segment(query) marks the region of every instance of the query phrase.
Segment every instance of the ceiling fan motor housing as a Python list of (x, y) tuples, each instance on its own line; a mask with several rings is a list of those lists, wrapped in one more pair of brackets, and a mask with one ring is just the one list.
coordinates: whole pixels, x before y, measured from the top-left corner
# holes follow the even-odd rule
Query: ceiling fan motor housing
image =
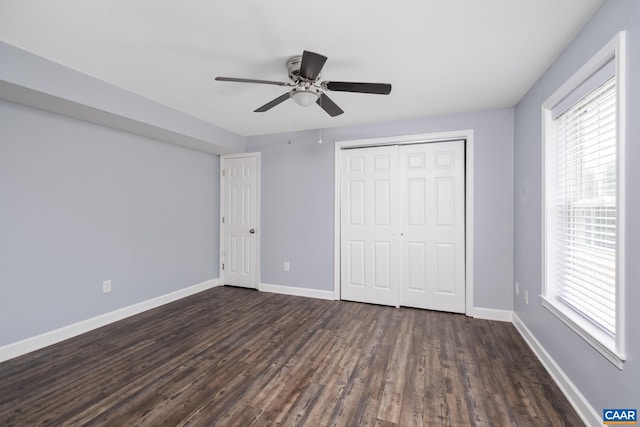
[[(301, 79), (300, 74), (300, 69), (302, 61), (302, 55), (297, 55), (288, 59), (286, 64), (288, 72), (289, 78), (293, 81), (297, 83)], [(316, 81), (320, 78), (320, 75), (317, 76)]]

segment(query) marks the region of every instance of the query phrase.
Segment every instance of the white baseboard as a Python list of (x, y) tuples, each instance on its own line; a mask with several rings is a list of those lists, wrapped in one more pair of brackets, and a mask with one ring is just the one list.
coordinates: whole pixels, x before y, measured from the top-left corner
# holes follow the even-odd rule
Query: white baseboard
[(507, 310), (491, 309), (485, 308), (474, 307), (466, 314), (469, 316), (480, 319), (487, 320), (491, 320), (507, 322), (512, 322), (513, 311)]
[(259, 291), (281, 294), (306, 297), (329, 300), (335, 300), (335, 296), (334, 291), (327, 291), (287, 286), (275, 285), (263, 283), (259, 283)]
[(135, 304), (48, 332), (0, 347), (0, 362), (8, 360), (31, 352), (65, 340), (126, 318), (177, 300), (214, 287), (219, 286), (219, 279), (213, 279)]
[(544, 348), (522, 321), (517, 314), (513, 313), (513, 324), (543, 365), (570, 403), (587, 426), (602, 426), (602, 419), (600, 415), (591, 405), (584, 396)]

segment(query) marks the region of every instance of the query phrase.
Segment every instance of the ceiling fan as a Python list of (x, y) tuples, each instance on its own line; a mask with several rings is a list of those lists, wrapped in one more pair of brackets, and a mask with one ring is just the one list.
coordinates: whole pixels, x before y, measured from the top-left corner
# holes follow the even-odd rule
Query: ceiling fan
[(295, 56), (289, 59), (286, 64), (291, 82), (285, 82), (227, 77), (215, 77), (216, 81), (265, 84), (291, 87), (291, 90), (258, 108), (253, 112), (265, 112), (290, 98), (300, 106), (309, 106), (315, 102), (333, 118), (345, 112), (327, 96), (323, 91), (334, 91), (364, 93), (388, 95), (391, 91), (391, 84), (381, 83), (373, 83), (326, 81), (318, 82), (321, 71), (328, 57), (304, 50), (303, 55)]

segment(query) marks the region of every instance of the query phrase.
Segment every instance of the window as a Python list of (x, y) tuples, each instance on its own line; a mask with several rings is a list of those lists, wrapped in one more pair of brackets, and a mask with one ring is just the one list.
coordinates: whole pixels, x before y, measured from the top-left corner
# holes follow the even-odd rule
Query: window
[(624, 178), (624, 71), (622, 53), (625, 33), (620, 33), (543, 104), (544, 144), (544, 237), (544, 267), (543, 305), (562, 320), (618, 367), (622, 368), (624, 357), (623, 323), (624, 267), (623, 246), (624, 236)]

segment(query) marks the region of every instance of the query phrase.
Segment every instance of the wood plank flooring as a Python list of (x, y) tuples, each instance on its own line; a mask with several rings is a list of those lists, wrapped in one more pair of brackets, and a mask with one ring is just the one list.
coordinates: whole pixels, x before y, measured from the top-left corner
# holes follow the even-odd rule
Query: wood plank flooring
[(46, 425), (96, 425), (115, 426), (146, 425), (287, 426), (367, 425), (372, 426), (544, 426), (583, 425), (575, 412), (511, 324), (473, 319), (461, 315), (278, 295), (221, 286), (169, 304), (18, 358), (0, 364), (0, 425), (19, 426)]

